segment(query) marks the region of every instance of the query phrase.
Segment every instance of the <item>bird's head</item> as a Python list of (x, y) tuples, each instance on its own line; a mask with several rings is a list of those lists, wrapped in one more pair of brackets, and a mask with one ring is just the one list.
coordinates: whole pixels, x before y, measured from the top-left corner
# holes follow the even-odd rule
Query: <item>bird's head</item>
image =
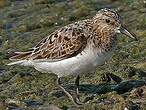
[(120, 33), (124, 34), (129, 37), (133, 38), (137, 40), (136, 37), (135, 37), (126, 29), (122, 26), (120, 17), (117, 12), (111, 9), (104, 8), (106, 9), (102, 9), (97, 12), (96, 16), (93, 17), (93, 19), (94, 29), (98, 29), (97, 30), (102, 32), (100, 33), (104, 33), (104, 32), (106, 33), (111, 32), (108, 34), (112, 33), (113, 34)]

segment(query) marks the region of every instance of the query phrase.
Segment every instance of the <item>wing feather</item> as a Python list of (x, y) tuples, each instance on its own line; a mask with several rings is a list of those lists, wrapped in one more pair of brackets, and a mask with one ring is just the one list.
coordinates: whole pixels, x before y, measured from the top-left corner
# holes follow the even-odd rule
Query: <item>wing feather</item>
[(87, 41), (88, 36), (85, 33), (83, 28), (79, 28), (76, 26), (71, 25), (62, 28), (58, 30), (57, 30), (45, 38), (40, 41), (33, 49), (31, 52), (23, 52), (17, 53), (17, 55), (12, 57), (11, 59), (17, 59), (21, 60), (28, 59), (37, 60), (41, 60), (46, 59), (50, 61), (56, 61), (61, 60), (72, 57), (77, 55), (86, 47)]

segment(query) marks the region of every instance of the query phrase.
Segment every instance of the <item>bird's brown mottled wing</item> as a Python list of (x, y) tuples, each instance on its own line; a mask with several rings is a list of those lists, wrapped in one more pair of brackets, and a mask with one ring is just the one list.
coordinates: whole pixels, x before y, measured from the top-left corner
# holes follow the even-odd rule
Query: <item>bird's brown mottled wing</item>
[(60, 29), (56, 31), (47, 37), (43, 39), (35, 46), (31, 52), (25, 52), (23, 55), (23, 52), (17, 53), (19, 54), (15, 56), (10, 59), (30, 59), (34, 60), (41, 59), (58, 60), (60, 60), (68, 58), (75, 56), (81, 52), (86, 47), (87, 41), (87, 37), (84, 33), (82, 28), (72, 27), (74, 26), (68, 27), (67, 26), (65, 27)]

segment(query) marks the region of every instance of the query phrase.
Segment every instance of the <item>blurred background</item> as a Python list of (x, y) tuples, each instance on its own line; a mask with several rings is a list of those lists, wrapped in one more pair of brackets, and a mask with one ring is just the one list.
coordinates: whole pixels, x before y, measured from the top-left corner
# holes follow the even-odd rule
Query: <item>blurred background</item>
[[(89, 102), (83, 107), (79, 109), (82, 110), (142, 110), (146, 110), (146, 39), (146, 0), (0, 0), (0, 110), (16, 110), (33, 109), (46, 110), (54, 108), (56, 110), (62, 109), (65, 110), (78, 110), (79, 108), (74, 107), (71, 101), (59, 90), (57, 86), (54, 82), (56, 81), (56, 76), (52, 74), (43, 74), (33, 69), (33, 68), (17, 66), (7, 66), (6, 64), (10, 62), (8, 57), (12, 56), (15, 51), (25, 51), (30, 48), (36, 45), (41, 39), (45, 37), (58, 28), (74, 22), (80, 20), (93, 17), (99, 9), (104, 8), (111, 8), (116, 10), (121, 16), (124, 26), (140, 40), (138, 41), (134, 41), (124, 36), (119, 37), (119, 41), (118, 46), (114, 55), (112, 59), (103, 66), (99, 67), (96, 73), (94, 74), (83, 75), (81, 78), (81, 83), (85, 84), (81, 86), (80, 90), (81, 92), (81, 98)], [(70, 76), (63, 78), (67, 88), (73, 92), (73, 85), (74, 77)], [(106, 75), (109, 73), (110, 77)]]

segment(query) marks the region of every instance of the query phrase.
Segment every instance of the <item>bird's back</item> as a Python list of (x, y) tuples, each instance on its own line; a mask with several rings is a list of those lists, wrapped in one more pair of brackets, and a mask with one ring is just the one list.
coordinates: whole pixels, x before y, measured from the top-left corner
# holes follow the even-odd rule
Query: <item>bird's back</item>
[(77, 22), (70, 24), (59, 29), (55, 31), (48, 36), (44, 38), (34, 47), (30, 50), (26, 52), (16, 52), (16, 55), (10, 58), (12, 60), (42, 60), (46, 59), (49, 61), (56, 61), (61, 60), (72, 57), (77, 55), (81, 52), (82, 52), (84, 48), (85, 48), (87, 43), (87, 39), (89, 38), (89, 27), (91, 26), (88, 26), (90, 22), (90, 20), (85, 20)]

